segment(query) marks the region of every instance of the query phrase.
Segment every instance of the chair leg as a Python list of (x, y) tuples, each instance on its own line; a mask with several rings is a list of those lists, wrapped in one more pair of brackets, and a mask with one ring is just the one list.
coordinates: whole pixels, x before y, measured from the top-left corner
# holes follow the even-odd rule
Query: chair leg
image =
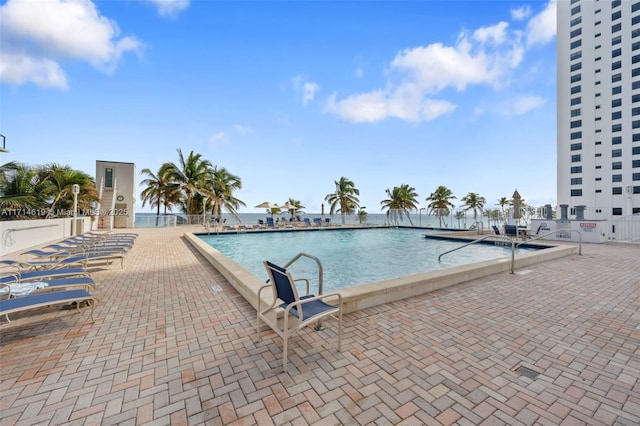
[(283, 372), (287, 373), (287, 362), (288, 344), (288, 336), (286, 333), (283, 338)]
[(340, 309), (338, 323), (339, 321), (338, 328), (338, 351), (341, 351), (342, 345), (342, 309), (341, 311)]

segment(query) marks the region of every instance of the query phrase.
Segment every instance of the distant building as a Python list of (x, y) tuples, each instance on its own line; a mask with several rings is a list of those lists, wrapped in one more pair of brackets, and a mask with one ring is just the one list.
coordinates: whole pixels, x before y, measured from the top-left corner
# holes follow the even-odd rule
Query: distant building
[(99, 202), (95, 214), (97, 221), (96, 225), (97, 229), (133, 228), (135, 221), (135, 207), (136, 203), (135, 192), (135, 164), (131, 163), (102, 161), (97, 160), (96, 163), (96, 184), (99, 195)]
[(557, 6), (557, 204), (569, 206), (569, 220), (578, 218), (608, 220), (610, 237), (615, 239), (615, 222), (624, 219), (633, 220), (630, 215), (640, 213), (640, 1), (558, 0)]

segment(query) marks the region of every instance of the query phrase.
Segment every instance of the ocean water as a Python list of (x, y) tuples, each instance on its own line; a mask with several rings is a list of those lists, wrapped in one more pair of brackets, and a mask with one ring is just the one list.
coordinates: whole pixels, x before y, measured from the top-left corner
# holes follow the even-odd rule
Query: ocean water
[[(199, 235), (201, 239), (258, 277), (267, 280), (267, 275), (262, 262), (267, 260), (283, 266), (299, 253), (303, 252), (318, 257), (323, 267), (324, 292), (359, 285), (461, 265), (511, 256), (511, 246), (476, 244), (442, 257), (442, 263), (438, 263), (438, 255), (461, 245), (460, 242), (425, 238), (425, 229), (399, 228), (337, 229), (332, 230), (283, 232), (271, 232)], [(316, 291), (318, 283), (318, 270), (315, 262), (307, 258), (301, 258), (291, 265), (290, 269), (294, 278), (307, 278), (312, 281), (311, 290)], [(518, 249), (519, 253), (531, 249)]]
[[(155, 213), (136, 213), (135, 227), (148, 227), (179, 226), (183, 224), (203, 224), (204, 215), (196, 215), (188, 217), (180, 214), (156, 217)], [(390, 220), (387, 214), (373, 213), (367, 215), (366, 223), (373, 225), (394, 225), (424, 227), (440, 227), (438, 216), (414, 213), (409, 216), (397, 221)], [(243, 224), (248, 225), (257, 224), (259, 220), (265, 220), (268, 215), (264, 213), (240, 213), (237, 218), (230, 214), (224, 213), (220, 216), (226, 225)], [(443, 217), (443, 228), (462, 229), (467, 229), (474, 223), (473, 216), (458, 220), (451, 217)], [(341, 224), (343, 219), (341, 215), (322, 215), (318, 213), (299, 214), (301, 219), (308, 218), (313, 222), (313, 218), (329, 218), (331, 222)], [(352, 225), (361, 223), (357, 215), (345, 215), (343, 223)], [(287, 213), (273, 216), (275, 220), (290, 220), (290, 214)], [(483, 217), (483, 225), (486, 229), (490, 229), (489, 222)], [(210, 214), (205, 220), (211, 222)]]

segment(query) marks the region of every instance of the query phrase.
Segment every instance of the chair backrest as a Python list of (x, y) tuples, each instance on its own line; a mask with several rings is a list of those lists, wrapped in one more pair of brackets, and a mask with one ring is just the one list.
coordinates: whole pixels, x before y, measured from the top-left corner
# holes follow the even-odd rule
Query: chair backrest
[(304, 218), (304, 222), (306, 225), (310, 225), (311, 223), (309, 218)]
[(506, 235), (515, 236), (517, 235), (517, 227), (514, 225), (505, 225), (505, 233)]
[(267, 225), (273, 227), (274, 225), (274, 221), (273, 217), (267, 217), (266, 220)]
[(496, 225), (492, 225), (492, 229), (493, 229), (496, 235), (500, 235), (500, 232), (497, 226)]
[(288, 304), (292, 303), (299, 300), (299, 297), (291, 275), (287, 270), (268, 261), (263, 262), (270, 280), (274, 294), (274, 297), (279, 299)]
[(315, 224), (316, 224), (320, 225), (322, 221), (322, 219), (320, 218), (314, 218), (313, 220)]

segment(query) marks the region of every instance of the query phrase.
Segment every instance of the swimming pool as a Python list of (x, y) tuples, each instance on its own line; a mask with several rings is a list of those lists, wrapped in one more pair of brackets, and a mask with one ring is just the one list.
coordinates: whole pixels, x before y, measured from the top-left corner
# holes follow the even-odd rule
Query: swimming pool
[[(324, 274), (323, 285), (326, 292), (417, 274), (483, 261), (511, 256), (511, 246), (476, 244), (443, 257), (442, 263), (437, 262), (439, 254), (461, 245), (458, 241), (425, 238), (426, 230), (411, 228), (371, 228), (367, 229), (335, 229), (323, 231), (266, 232), (233, 234), (198, 235), (203, 241), (260, 278), (267, 279), (262, 261), (267, 260), (283, 266), (301, 251), (317, 257), (321, 262)], [(289, 268), (295, 278), (310, 278), (313, 288), (317, 288), (318, 269), (314, 261), (302, 257)], [(535, 250), (530, 248), (518, 248), (517, 253)]]

